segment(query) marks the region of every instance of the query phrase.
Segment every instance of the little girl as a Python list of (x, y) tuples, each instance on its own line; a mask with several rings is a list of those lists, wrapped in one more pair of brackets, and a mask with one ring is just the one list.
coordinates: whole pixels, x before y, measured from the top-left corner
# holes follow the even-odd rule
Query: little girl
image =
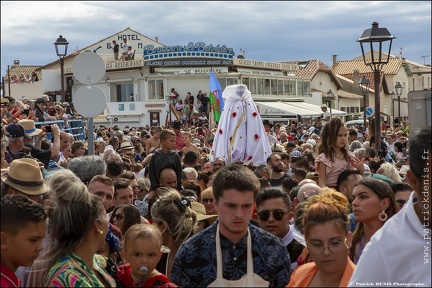
[(318, 155), (315, 160), (316, 170), (319, 175), (319, 186), (323, 187), (325, 186), (337, 189), (337, 180), (340, 173), (348, 169), (352, 169), (357, 168), (362, 174), (364, 170), (364, 164), (351, 152), (349, 152), (347, 145), (347, 129), (340, 118), (332, 118), (323, 128), (321, 134), (321, 144), (318, 149)]
[(162, 255), (162, 234), (156, 226), (149, 224), (135, 224), (128, 229), (123, 238), (123, 247), (122, 254), (125, 264), (117, 267), (116, 279), (123, 287), (177, 287), (177, 285), (170, 282), (166, 276), (155, 269), (156, 266)]

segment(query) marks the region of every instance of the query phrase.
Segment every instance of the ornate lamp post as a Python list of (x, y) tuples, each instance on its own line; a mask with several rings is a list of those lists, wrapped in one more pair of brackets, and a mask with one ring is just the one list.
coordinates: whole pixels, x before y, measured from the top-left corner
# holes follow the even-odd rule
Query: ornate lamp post
[[(379, 23), (373, 21), (372, 28), (366, 29), (358, 40), (357, 40), (360, 44), (365, 65), (370, 66), (374, 74), (374, 83), (375, 115), (375, 149), (379, 150), (381, 146), (380, 110), (380, 75), (383, 66), (389, 62), (392, 40), (396, 37), (389, 32), (386, 28), (378, 28)], [(383, 50), (383, 44), (388, 45), (388, 51), (385, 51), (386, 55), (382, 54)], [(370, 49), (370, 55), (366, 56), (365, 50)]]
[(364, 129), (366, 129), (366, 108), (367, 104), (366, 99), (366, 95), (368, 95), (368, 90), (370, 83), (369, 79), (364, 76), (362, 76), (362, 80), (361, 78), (358, 82), (359, 87), (363, 96), (363, 111), (364, 125)]
[(69, 42), (61, 35), (59, 37), (54, 44), (55, 46), (57, 56), (60, 58), (61, 81), (61, 102), (64, 102), (65, 100), (64, 78), (64, 58), (67, 54), (67, 50)]
[(398, 124), (401, 125), (401, 121), (400, 104), (400, 98), (402, 94), (403, 86), (399, 83), (401, 82), (396, 82), (395, 89), (395, 93), (397, 98), (398, 104)]

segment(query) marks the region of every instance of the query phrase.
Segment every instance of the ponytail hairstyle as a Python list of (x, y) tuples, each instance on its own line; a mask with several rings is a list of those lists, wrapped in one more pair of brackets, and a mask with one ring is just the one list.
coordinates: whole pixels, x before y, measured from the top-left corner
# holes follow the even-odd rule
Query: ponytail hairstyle
[(43, 273), (44, 278), (48, 272), (48, 269), (53, 266), (58, 260), (74, 251), (83, 241), (95, 221), (102, 223), (103, 220), (101, 215), (104, 209), (101, 199), (94, 195), (89, 193), (84, 183), (71, 171), (66, 169), (63, 169), (52, 174), (48, 179), (48, 186), (53, 199), (53, 209), (50, 215), (50, 220), (49, 229), (52, 242), (50, 250), (47, 252), (49, 265), (47, 270)]
[(181, 198), (180, 194), (175, 189), (171, 189), (158, 198), (152, 205), (151, 210), (152, 222), (156, 224), (163, 224), (166, 228), (165, 232), (169, 234), (177, 247), (178, 247), (194, 233), (194, 229), (197, 219), (197, 215), (190, 207), (189, 201)]

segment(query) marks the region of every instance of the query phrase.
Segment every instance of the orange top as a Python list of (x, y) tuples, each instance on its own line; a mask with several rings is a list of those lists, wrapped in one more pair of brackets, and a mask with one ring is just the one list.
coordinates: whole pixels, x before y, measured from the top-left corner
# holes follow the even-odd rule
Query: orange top
[[(308, 287), (313, 278), (318, 270), (318, 268), (314, 262), (310, 262), (300, 266), (295, 269), (291, 276), (290, 281), (287, 287)], [(350, 279), (355, 269), (356, 265), (348, 258), (346, 266), (340, 282), (339, 287), (347, 287)]]

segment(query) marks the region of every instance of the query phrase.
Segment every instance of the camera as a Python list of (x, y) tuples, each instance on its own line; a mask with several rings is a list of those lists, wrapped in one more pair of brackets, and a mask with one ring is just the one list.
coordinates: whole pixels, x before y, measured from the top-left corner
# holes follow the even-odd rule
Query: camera
[(50, 125), (45, 125), (47, 126), (43, 126), (45, 127), (45, 131), (48, 132), (52, 132), (52, 129)]

